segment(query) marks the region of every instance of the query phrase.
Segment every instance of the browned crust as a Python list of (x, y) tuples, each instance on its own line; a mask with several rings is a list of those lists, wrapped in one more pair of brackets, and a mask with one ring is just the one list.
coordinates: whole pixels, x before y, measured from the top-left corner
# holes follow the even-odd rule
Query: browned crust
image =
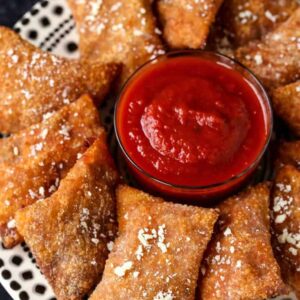
[(45, 114), (55, 111), (68, 104), (76, 100), (84, 93), (89, 93), (94, 99), (96, 104), (99, 104), (104, 98), (108, 92), (112, 81), (117, 73), (118, 67), (116, 64), (91, 64), (57, 57), (49, 53), (42, 51), (23, 40), (14, 32), (7, 28), (0, 26), (0, 71), (1, 75), (0, 88), (0, 132), (5, 133), (14, 133), (31, 125), (42, 121)]
[(234, 197), (230, 198), (219, 206), (220, 212), (220, 217), (217, 229), (213, 239), (209, 246), (205, 260), (201, 269), (202, 273), (202, 280), (200, 279), (199, 291), (200, 291), (199, 299), (223, 299), (261, 300), (279, 295), (286, 291), (285, 286), (281, 280), (279, 267), (273, 255), (271, 244), (269, 217), (269, 190), (266, 184), (262, 184), (248, 189), (239, 195)]
[(106, 136), (104, 132), (100, 136), (75, 165), (61, 182), (59, 189), (49, 198), (38, 202), (24, 209), (17, 212), (16, 219), (18, 229), (24, 237), (35, 257), (41, 270), (52, 286), (57, 298), (61, 300), (80, 300), (97, 284), (103, 271), (108, 252), (109, 243), (113, 239), (117, 229), (115, 218), (115, 187), (118, 176), (106, 145)]
[(296, 81), (300, 76), (300, 53), (299, 49), (300, 31), (300, 8), (298, 8), (287, 21), (283, 23), (276, 29), (267, 35), (260, 41), (252, 41), (249, 45), (239, 48), (236, 52), (237, 59), (252, 70), (262, 81), (268, 89), (270, 89)]
[(279, 167), (287, 164), (292, 165), (299, 168), (300, 166), (300, 141), (295, 141), (291, 142), (281, 142), (278, 152), (277, 163)]
[[(157, 296), (173, 295), (174, 299), (193, 300), (198, 276), (198, 270), (203, 253), (209, 240), (218, 215), (215, 210), (182, 205), (164, 202), (161, 198), (156, 198), (130, 187), (122, 186), (117, 190), (118, 212), (118, 218), (120, 226), (120, 235), (117, 239), (113, 250), (108, 258), (102, 280), (90, 299), (95, 300), (151, 299), (162, 299)], [(116, 268), (131, 260), (132, 266), (122, 277), (116, 274)], [(148, 246), (143, 246), (137, 235), (147, 237), (146, 227), (152, 238), (148, 239)], [(138, 260), (137, 249), (141, 249), (142, 256)], [(161, 244), (158, 243), (161, 237)]]
[[(6, 159), (0, 161), (0, 232), (4, 245), (9, 248), (22, 241), (22, 238), (17, 232), (14, 226), (8, 224), (8, 222), (14, 219), (15, 214), (18, 210), (50, 195), (57, 189), (60, 179), (64, 178), (77, 159), (78, 155), (84, 153), (94, 139), (105, 130), (101, 127), (98, 112), (89, 96), (83, 96), (77, 101), (63, 108), (46, 121), (30, 127), (6, 139), (0, 140), (0, 152)], [(11, 151), (15, 157), (10, 161)]]
[(144, 63), (156, 55), (163, 52), (163, 48), (156, 29), (155, 19), (152, 13), (151, 1), (145, 0), (133, 0), (129, 1), (109, 0), (97, 1), (99, 0), (88, 0), (82, 1), (68, 0), (71, 9), (76, 21), (76, 25), (80, 36), (80, 51), (82, 56), (90, 60), (105, 62), (118, 62), (124, 64), (123, 70), (120, 83), (124, 83), (135, 70)]
[(284, 280), (300, 295), (300, 173), (294, 166), (287, 165), (279, 170), (275, 182), (272, 197), (272, 224), (273, 226), (275, 251), (281, 268)]
[(275, 111), (288, 125), (295, 135), (300, 136), (300, 116), (299, 112), (300, 104), (300, 81), (297, 82), (284, 86), (278, 88), (273, 91), (272, 96), (273, 103)]
[(178, 49), (183, 48), (194, 48), (192, 49), (202, 48), (205, 46), (207, 37), (211, 26), (214, 21), (219, 8), (223, 1), (224, 0), (207, 0), (203, 1), (187, 0), (177, 0), (173, 1), (169, 0), (158, 0), (158, 11), (163, 27), (163, 34), (165, 39), (170, 47)]
[(234, 47), (246, 45), (249, 42), (261, 38), (271, 31), (275, 29), (278, 25), (287, 20), (290, 15), (299, 7), (299, 3), (295, 0), (283, 0), (279, 1), (269, 0), (226, 0), (220, 10), (218, 21), (218, 25), (222, 26), (223, 31), (226, 31), (228, 37), (233, 43)]

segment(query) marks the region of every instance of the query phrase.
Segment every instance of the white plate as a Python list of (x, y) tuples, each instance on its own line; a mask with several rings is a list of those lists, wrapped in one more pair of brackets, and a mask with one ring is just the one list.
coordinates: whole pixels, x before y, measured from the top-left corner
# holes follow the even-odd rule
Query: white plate
[[(65, 0), (51, 0), (49, 1), (42, 1), (38, 3), (16, 23), (14, 28), (24, 38), (36, 46), (46, 51), (50, 51), (60, 56), (71, 58), (75, 58), (79, 57), (78, 46), (78, 38), (70, 11)], [(54, 300), (55, 297), (51, 288), (44, 277), (36, 266), (35, 261), (27, 246), (23, 244), (14, 248), (9, 250), (5, 249), (0, 245), (0, 282), (11, 296), (15, 300)], [(107, 116), (106, 126), (108, 130), (112, 131), (111, 107), (103, 107), (104, 112)], [(291, 300), (289, 299), (295, 299), (292, 295), (291, 298), (284, 297), (279, 299)]]

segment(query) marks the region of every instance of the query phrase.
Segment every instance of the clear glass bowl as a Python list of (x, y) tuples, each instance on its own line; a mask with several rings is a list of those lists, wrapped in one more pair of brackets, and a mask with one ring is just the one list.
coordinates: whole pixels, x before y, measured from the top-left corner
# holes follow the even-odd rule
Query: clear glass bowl
[[(269, 144), (273, 128), (273, 118), (270, 100), (266, 91), (260, 82), (250, 70), (236, 61), (226, 56), (217, 53), (199, 50), (185, 50), (172, 52), (157, 57), (143, 65), (130, 77), (123, 87), (116, 103), (114, 117), (114, 123), (115, 131), (118, 143), (126, 160), (128, 168), (140, 185), (153, 194), (160, 195), (169, 198), (174, 198), (186, 201), (191, 199), (200, 201), (204, 204), (214, 199), (222, 198), (233, 193), (247, 182), (258, 166)], [(264, 110), (265, 122), (267, 133), (263, 148), (254, 161), (245, 169), (241, 172), (222, 182), (204, 186), (198, 186), (176, 185), (159, 179), (153, 176), (139, 166), (129, 154), (124, 146), (120, 132), (120, 125), (118, 119), (119, 114), (123, 112), (119, 108), (123, 94), (126, 89), (149, 64), (155, 64), (160, 61), (174, 58), (181, 56), (194, 56), (199, 57), (219, 63), (239, 72), (248, 82), (252, 87), (260, 99), (263, 110)]]

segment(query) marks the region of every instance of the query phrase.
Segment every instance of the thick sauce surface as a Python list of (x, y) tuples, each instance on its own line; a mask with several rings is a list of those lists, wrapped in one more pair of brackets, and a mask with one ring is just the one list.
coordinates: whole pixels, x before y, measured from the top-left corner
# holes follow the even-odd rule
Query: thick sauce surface
[(215, 62), (196, 57), (187, 56), (168, 59), (146, 67), (132, 80), (122, 94), (117, 114), (117, 128), (123, 146), (133, 161), (141, 168), (152, 176), (169, 183), (187, 186), (197, 186), (208, 185), (222, 182), (241, 172), (254, 162), (265, 144), (267, 132), (262, 104), (251, 85), (238, 72)]

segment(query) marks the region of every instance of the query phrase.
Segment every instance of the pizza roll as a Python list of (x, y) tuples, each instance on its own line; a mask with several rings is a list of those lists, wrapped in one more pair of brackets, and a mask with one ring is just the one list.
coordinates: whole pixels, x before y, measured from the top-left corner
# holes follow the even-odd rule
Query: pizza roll
[[(77, 101), (69, 105), (64, 107), (47, 120), (41, 123), (32, 126), (18, 133), (0, 141), (0, 153), (11, 152), (15, 159), (0, 162), (0, 235), (5, 246), (9, 248), (23, 240), (16, 230), (14, 217), (16, 212), (20, 209), (49, 196), (55, 191), (59, 185), (60, 180), (65, 176), (80, 156), (89, 146), (97, 136), (105, 130), (101, 127), (98, 112), (89, 96), (83, 96)], [(4, 154), (5, 157), (10, 157), (11, 154)]]
[(300, 137), (300, 118), (299, 114), (300, 102), (300, 81), (284, 86), (280, 87), (276, 89), (272, 92), (272, 99), (275, 112), (284, 120), (293, 132), (295, 134)]
[(294, 289), (300, 298), (300, 172), (294, 167), (290, 165), (287, 165), (279, 170), (275, 182), (272, 198), (271, 209), (272, 207), (272, 221), (274, 237), (275, 250), (279, 263), (281, 267), (284, 280)]
[(195, 49), (204, 47), (212, 24), (223, 0), (206, 0), (202, 1), (188, 0), (158, 0), (158, 11), (163, 27), (163, 35), (168, 44), (172, 48), (193, 48)]
[(18, 230), (23, 236), (34, 255), (41, 270), (48, 280), (59, 300), (81, 300), (100, 280), (111, 244), (117, 228), (115, 220), (115, 188), (118, 176), (106, 145), (106, 136), (103, 132), (100, 136), (78, 161), (62, 181), (57, 191), (49, 198), (39, 201), (28, 207), (17, 212), (16, 221)]
[(283, 23), (273, 31), (268, 34), (260, 41), (254, 41), (243, 47), (237, 49), (236, 56), (238, 60), (252, 70), (265, 85), (269, 89), (275, 88), (279, 86), (287, 84), (297, 80), (300, 76), (300, 48), (299, 44), (300, 36), (300, 8), (298, 8), (287, 21)]
[(16, 33), (9, 29), (0, 26), (0, 71), (1, 75), (0, 88), (0, 132), (5, 133), (14, 133), (31, 125), (41, 122), (50, 113), (57, 110), (70, 103), (77, 100), (82, 94), (87, 93), (93, 96), (97, 104), (102, 100), (109, 90), (111, 83), (115, 76), (118, 68), (117, 64), (102, 64), (96, 63), (92, 65), (85, 62), (80, 62), (57, 57), (49, 53), (44, 52), (21, 39)]
[(80, 52), (83, 57), (92, 60), (100, 61), (104, 63), (117, 62), (124, 64), (121, 79), (123, 84), (135, 70), (147, 61), (159, 54), (164, 53), (156, 26), (151, 6), (151, 1), (143, 0), (120, 1), (118, 0), (105, 0), (101, 1), (95, 0), (68, 0), (69, 4), (74, 16), (80, 38)]
[(273, 255), (271, 244), (269, 212), (269, 189), (264, 183), (257, 186), (250, 188), (242, 193), (227, 200), (219, 206), (220, 212), (220, 216), (215, 234), (207, 252), (204, 262), (201, 268), (202, 277), (199, 288), (199, 299), (207, 300), (228, 299), (261, 300), (276, 296), (286, 292), (286, 288), (280, 277), (280, 269)]
[(106, 264), (102, 280), (89, 300), (122, 300), (127, 299), (134, 300), (143, 299), (148, 300), (170, 299), (193, 300), (198, 276), (199, 267), (203, 253), (211, 236), (215, 222), (218, 216), (217, 212), (212, 209), (207, 209), (165, 202), (161, 198), (156, 198), (130, 187), (122, 186), (117, 191), (118, 216), (120, 235), (116, 240), (113, 250), (110, 254)]
[(282, 0), (278, 1), (270, 0), (226, 0), (220, 11), (217, 23), (218, 26), (222, 26), (223, 31), (227, 32), (227, 36), (234, 45), (235, 47), (244, 45), (253, 40), (261, 38), (274, 29), (288, 18), (299, 6), (298, 0)]

